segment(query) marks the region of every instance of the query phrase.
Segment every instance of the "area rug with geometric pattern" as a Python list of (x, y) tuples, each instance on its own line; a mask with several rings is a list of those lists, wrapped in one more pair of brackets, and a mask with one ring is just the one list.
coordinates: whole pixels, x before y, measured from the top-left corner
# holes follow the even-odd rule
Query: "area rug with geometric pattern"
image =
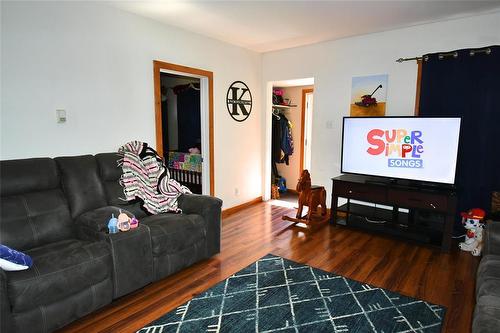
[(440, 332), (446, 309), (444, 307), (375, 287), (274, 255), (269, 254), (262, 258), (139, 330), (140, 333), (197, 332), (382, 332)]

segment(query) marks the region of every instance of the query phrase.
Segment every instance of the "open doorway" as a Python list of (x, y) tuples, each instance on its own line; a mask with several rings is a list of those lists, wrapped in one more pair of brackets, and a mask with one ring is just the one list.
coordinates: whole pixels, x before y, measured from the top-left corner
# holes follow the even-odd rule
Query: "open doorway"
[(269, 104), (268, 111), (269, 115), (266, 115), (266, 133), (269, 137), (266, 141), (266, 162), (264, 188), (264, 200), (275, 198), (277, 193), (281, 200), (288, 200), (296, 202), (296, 187), (302, 171), (306, 168), (310, 170), (311, 162), (311, 140), (313, 105), (312, 101), (314, 79), (307, 79), (271, 82), (268, 85), (268, 100)]
[(162, 62), (154, 61), (155, 110), (156, 128), (156, 147), (159, 154), (163, 158), (172, 178), (189, 188), (193, 193), (214, 195), (213, 176), (213, 99), (212, 95), (213, 89), (213, 76), (211, 72)]
[(193, 193), (202, 194), (201, 120), (201, 110), (200, 79), (198, 78), (160, 72), (161, 90), (162, 137), (163, 151), (163, 158), (169, 170), (171, 178), (175, 179), (183, 185), (187, 186)]

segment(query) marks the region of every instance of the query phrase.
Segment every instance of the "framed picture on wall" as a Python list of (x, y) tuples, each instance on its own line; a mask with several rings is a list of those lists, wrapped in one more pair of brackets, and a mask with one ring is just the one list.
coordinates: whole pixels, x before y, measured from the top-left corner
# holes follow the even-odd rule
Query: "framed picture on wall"
[(385, 116), (388, 76), (386, 73), (381, 75), (377, 75), (354, 77), (352, 79), (351, 101), (350, 108), (350, 116), (358, 117), (375, 116)]

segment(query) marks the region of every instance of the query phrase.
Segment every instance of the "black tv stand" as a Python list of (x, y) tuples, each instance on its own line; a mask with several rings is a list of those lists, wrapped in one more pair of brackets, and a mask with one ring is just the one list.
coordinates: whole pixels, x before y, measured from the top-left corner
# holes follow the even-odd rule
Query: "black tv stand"
[(391, 184), (397, 184), (397, 180), (395, 179), (380, 180), (372, 179), (374, 180), (368, 179), (364, 182), (367, 184), (379, 185), (384, 186)]
[(393, 178), (373, 177), (358, 175), (351, 175), (348, 177), (359, 177), (360, 179), (364, 179), (365, 183), (370, 184), (392, 186), (403, 188), (419, 189), (440, 190), (445, 190), (454, 191), (457, 189), (452, 185), (442, 184), (438, 183), (424, 182), (413, 180), (408, 180)]
[[(343, 175), (332, 179), (332, 211), (330, 219), (331, 224), (340, 224), (373, 232), (392, 236), (403, 239), (440, 247), (444, 251), (449, 251), (451, 247), (451, 238), (456, 209), (456, 197), (454, 188), (437, 186), (428, 186), (424, 183), (401, 181), (394, 182), (390, 179), (386, 179), (354, 175)], [(347, 203), (338, 207), (338, 198), (347, 198)], [(392, 210), (377, 207), (377, 204), (391, 206)], [(372, 204), (369, 205), (353, 202), (354, 199)]]

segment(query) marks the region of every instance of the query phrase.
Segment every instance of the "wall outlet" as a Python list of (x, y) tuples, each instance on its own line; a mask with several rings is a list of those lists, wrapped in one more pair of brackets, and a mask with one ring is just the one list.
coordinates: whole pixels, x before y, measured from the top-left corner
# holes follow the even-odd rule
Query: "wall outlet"
[(235, 188), (234, 191), (235, 196), (238, 196), (239, 194), (239, 189), (237, 188)]
[(333, 129), (333, 121), (329, 120), (330, 121), (326, 121), (326, 128), (329, 129)]

